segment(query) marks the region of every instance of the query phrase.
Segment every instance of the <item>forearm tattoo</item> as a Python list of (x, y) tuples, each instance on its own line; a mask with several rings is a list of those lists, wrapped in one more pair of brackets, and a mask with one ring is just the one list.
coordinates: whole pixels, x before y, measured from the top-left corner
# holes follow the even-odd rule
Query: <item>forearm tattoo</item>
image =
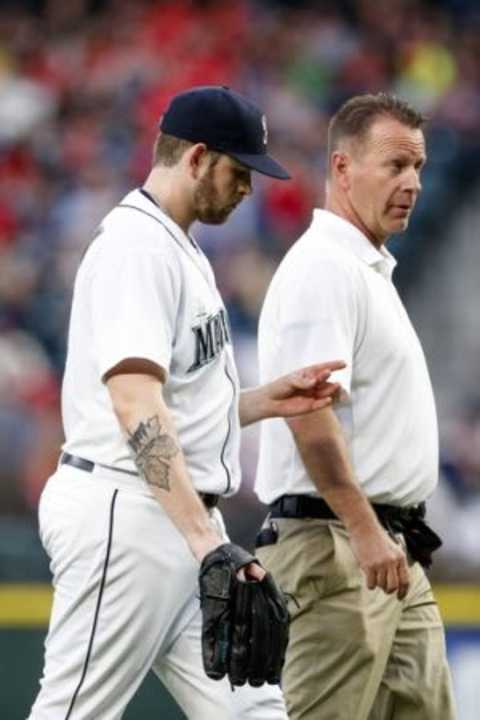
[(129, 438), (128, 443), (133, 452), (135, 462), (140, 474), (149, 485), (155, 486), (170, 492), (170, 475), (171, 469), (170, 460), (179, 453), (179, 449), (175, 441), (168, 433), (163, 431), (158, 416), (149, 417), (146, 422), (141, 421), (133, 434), (129, 432)]

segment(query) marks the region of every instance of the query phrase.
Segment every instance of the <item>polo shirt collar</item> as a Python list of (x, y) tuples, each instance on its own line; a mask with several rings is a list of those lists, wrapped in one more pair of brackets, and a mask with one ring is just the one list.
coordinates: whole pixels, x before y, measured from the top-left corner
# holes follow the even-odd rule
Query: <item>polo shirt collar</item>
[(318, 225), (323, 227), (328, 226), (328, 238), (337, 244), (341, 245), (355, 254), (358, 258), (384, 276), (390, 279), (397, 262), (391, 253), (383, 246), (378, 250), (363, 233), (350, 222), (338, 215), (329, 211), (321, 209), (314, 209), (312, 227)]

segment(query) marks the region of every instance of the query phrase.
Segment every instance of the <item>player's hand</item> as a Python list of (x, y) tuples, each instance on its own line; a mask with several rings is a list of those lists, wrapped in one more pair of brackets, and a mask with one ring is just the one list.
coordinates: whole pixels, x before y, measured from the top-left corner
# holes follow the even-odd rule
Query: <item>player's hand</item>
[(332, 403), (340, 395), (340, 387), (338, 383), (327, 382), (333, 371), (342, 369), (347, 365), (342, 361), (337, 360), (314, 365), (303, 368), (281, 377), (264, 386), (270, 408), (269, 417), (291, 417), (308, 413), (322, 408)]
[(201, 564), (199, 575), (200, 605), (202, 620), (202, 655), (205, 673), (214, 680), (219, 680), (228, 675), (231, 685), (241, 686), (248, 682), (256, 688), (264, 683), (279, 684), (288, 641), (289, 617), (286, 598), (270, 574), (264, 572), (250, 553), (239, 546), (226, 542), (221, 547), (206, 556)]
[[(225, 539), (220, 537), (215, 531), (205, 533), (190, 540), (190, 545), (192, 553), (197, 560), (201, 563), (207, 554), (225, 544)], [(258, 562), (253, 562), (241, 567), (237, 572), (238, 579), (242, 581), (262, 581), (266, 574), (265, 570)]]
[(401, 546), (390, 537), (380, 525), (378, 529), (351, 534), (350, 539), (353, 552), (362, 570), (366, 574), (367, 587), (372, 590), (378, 587), (388, 594), (396, 593), (399, 599), (403, 599), (407, 594), (410, 582), (408, 565), (406, 555)]

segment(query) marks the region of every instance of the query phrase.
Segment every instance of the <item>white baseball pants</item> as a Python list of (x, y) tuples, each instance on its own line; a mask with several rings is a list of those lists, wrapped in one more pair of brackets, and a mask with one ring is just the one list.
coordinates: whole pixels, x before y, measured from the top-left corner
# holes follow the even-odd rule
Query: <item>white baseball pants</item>
[[(96, 466), (92, 474), (63, 464), (49, 480), (42, 495), (39, 512), (42, 542), (51, 559), (54, 590), (54, 600), (45, 650), (45, 662), (40, 691), (28, 720), (118, 720), (149, 670), (153, 670), (169, 690), (189, 720), (288, 720), (283, 700), (278, 686), (246, 687), (232, 691), (227, 681), (212, 681), (204, 673), (201, 656), (201, 623), (197, 586), (198, 564), (184, 540), (157, 502), (138, 478)], [(212, 520), (223, 525), (219, 511), (215, 510)]]

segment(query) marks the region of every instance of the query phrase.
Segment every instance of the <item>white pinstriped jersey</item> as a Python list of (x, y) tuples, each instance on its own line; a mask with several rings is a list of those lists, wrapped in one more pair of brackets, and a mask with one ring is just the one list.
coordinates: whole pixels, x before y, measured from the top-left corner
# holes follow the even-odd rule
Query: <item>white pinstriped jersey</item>
[(163, 395), (172, 414), (193, 484), (200, 491), (224, 494), (234, 493), (240, 483), (239, 452), (238, 381), (225, 309), (217, 288), (210, 264), (193, 239), (188, 236), (140, 189), (127, 195), (104, 219), (80, 266), (75, 284), (69, 334), (67, 360), (62, 392), (62, 410), (66, 441), (62, 449), (71, 454), (122, 470), (136, 471), (127, 444), (114, 413), (108, 391), (102, 380), (107, 371), (124, 359), (136, 357), (152, 361), (168, 372)]

